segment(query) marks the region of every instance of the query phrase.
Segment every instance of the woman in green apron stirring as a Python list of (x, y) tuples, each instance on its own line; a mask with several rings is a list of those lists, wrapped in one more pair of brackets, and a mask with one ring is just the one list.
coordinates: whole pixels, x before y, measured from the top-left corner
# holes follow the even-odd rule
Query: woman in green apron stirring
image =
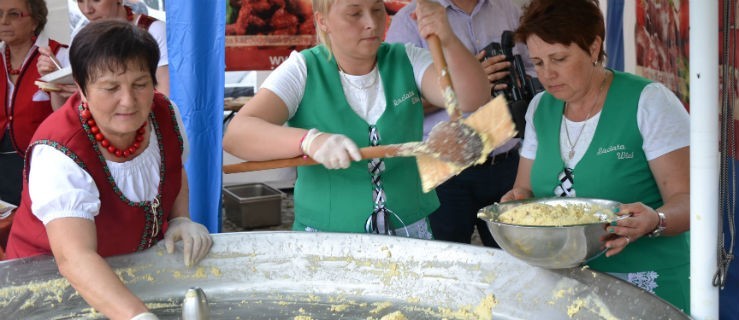
[[(435, 192), (423, 193), (415, 158), (374, 159), (361, 162), (358, 147), (399, 143), (422, 140), (422, 97), (437, 105), (444, 105), (436, 69), (431, 67), (432, 59), (429, 51), (409, 45), (383, 43), (387, 13), (382, 0), (313, 0), (317, 32), (322, 44), (300, 52), (295, 52), (270, 75), (256, 95), (240, 111), (230, 123), (223, 142), (225, 150), (245, 160), (267, 160), (296, 157), (302, 155), (310, 156), (322, 166), (299, 167), (295, 190), (295, 217), (293, 230), (392, 234), (425, 239), (433, 238), (426, 217), (439, 206)], [(459, 99), (460, 110), (470, 112), (488, 101), (490, 88), (481, 65), (456, 37), (449, 26), (443, 7), (435, 3), (423, 2), (415, 12), (421, 36), (434, 34), (439, 37)]]

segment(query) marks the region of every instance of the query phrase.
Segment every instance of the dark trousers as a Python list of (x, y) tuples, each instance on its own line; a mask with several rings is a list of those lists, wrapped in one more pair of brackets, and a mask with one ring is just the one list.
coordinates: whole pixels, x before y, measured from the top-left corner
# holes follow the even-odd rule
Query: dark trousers
[[(734, 260), (730, 263), (724, 288), (719, 291), (719, 319), (724, 320), (739, 320), (739, 289), (739, 260), (734, 256)], [(735, 217), (739, 217), (739, 209), (735, 208), (735, 212), (731, 213), (727, 210), (722, 212), (723, 218), (723, 228), (724, 234), (723, 238), (724, 244), (724, 248), (728, 251), (731, 239), (729, 231), (733, 228), (739, 228), (739, 221), (735, 220), (731, 222), (735, 223), (732, 227), (729, 223), (728, 215), (732, 213)], [(729, 180), (732, 176), (736, 177), (738, 173), (731, 168), (731, 162), (729, 162)], [(739, 160), (728, 160), (733, 162), (734, 167), (739, 166)], [(729, 187), (729, 194), (738, 192), (735, 188)], [(734, 255), (737, 256), (737, 239), (735, 239)], [(728, 205), (732, 203), (729, 199), (725, 204)]]
[(470, 243), (473, 232), (476, 226), (483, 245), (490, 247), (498, 247), (483, 220), (477, 218), (478, 210), (499, 201), (504, 194), (511, 189), (515, 180), (519, 158), (518, 150), (514, 149), (506, 154), (498, 156), (494, 159), (489, 159), (486, 163), (470, 167), (458, 175), (450, 179), (435, 189), (441, 203), (439, 208), (429, 216), (432, 230), (435, 239), (462, 243)]
[(22, 176), (24, 163), (24, 159), (17, 153), (15, 151), (11, 143), (8, 130), (6, 130), (5, 134), (0, 142), (0, 199), (11, 204), (18, 205), (20, 201), (22, 186)]

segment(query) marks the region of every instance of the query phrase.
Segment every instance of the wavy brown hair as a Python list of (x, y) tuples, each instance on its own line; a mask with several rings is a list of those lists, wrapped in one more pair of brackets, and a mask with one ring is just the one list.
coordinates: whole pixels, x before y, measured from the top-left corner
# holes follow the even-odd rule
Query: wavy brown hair
[(603, 45), (605, 38), (605, 25), (603, 15), (596, 0), (532, 0), (525, 8), (518, 28), (515, 32), (515, 41), (525, 42), (530, 36), (535, 35), (551, 45), (556, 43), (567, 45), (574, 43), (584, 51), (590, 52), (589, 47), (595, 41), (596, 37), (600, 37), (602, 42), (598, 56), (598, 62), (603, 62), (606, 56)]

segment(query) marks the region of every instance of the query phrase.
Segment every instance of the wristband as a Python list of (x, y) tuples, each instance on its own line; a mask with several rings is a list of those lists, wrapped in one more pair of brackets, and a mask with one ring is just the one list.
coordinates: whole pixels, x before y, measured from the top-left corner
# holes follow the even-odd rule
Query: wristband
[(312, 144), (317, 137), (323, 134), (324, 133), (317, 130), (317, 129), (313, 128), (308, 131), (305, 138), (301, 144), (301, 149), (304, 155), (309, 155), (309, 152)]
[(306, 131), (306, 132), (301, 138), (299, 142), (299, 148), (303, 154), (302, 155), (302, 156), (304, 159), (308, 157), (304, 150), (303, 149), (303, 145), (304, 141), (310, 132), (311, 131)]

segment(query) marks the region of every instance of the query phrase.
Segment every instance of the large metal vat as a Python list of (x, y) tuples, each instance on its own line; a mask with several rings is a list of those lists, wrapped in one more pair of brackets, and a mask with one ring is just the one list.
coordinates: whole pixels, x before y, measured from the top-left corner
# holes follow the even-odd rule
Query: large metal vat
[[(175, 319), (180, 317), (182, 300), (188, 288), (200, 286), (208, 297), (211, 316), (215, 319), (398, 319), (400, 313), (408, 319), (491, 319), (516, 319), (683, 319), (687, 316), (660, 299), (614, 277), (580, 268), (549, 270), (528, 265), (499, 250), (451, 243), (362, 234), (275, 232), (214, 234), (214, 246), (209, 256), (196, 267), (188, 269), (183, 266), (181, 254), (168, 255), (161, 245), (140, 253), (107, 259), (124, 281), (162, 319)], [(99, 318), (59, 274), (51, 256), (0, 262), (0, 313), (4, 319), (56, 319)]]

